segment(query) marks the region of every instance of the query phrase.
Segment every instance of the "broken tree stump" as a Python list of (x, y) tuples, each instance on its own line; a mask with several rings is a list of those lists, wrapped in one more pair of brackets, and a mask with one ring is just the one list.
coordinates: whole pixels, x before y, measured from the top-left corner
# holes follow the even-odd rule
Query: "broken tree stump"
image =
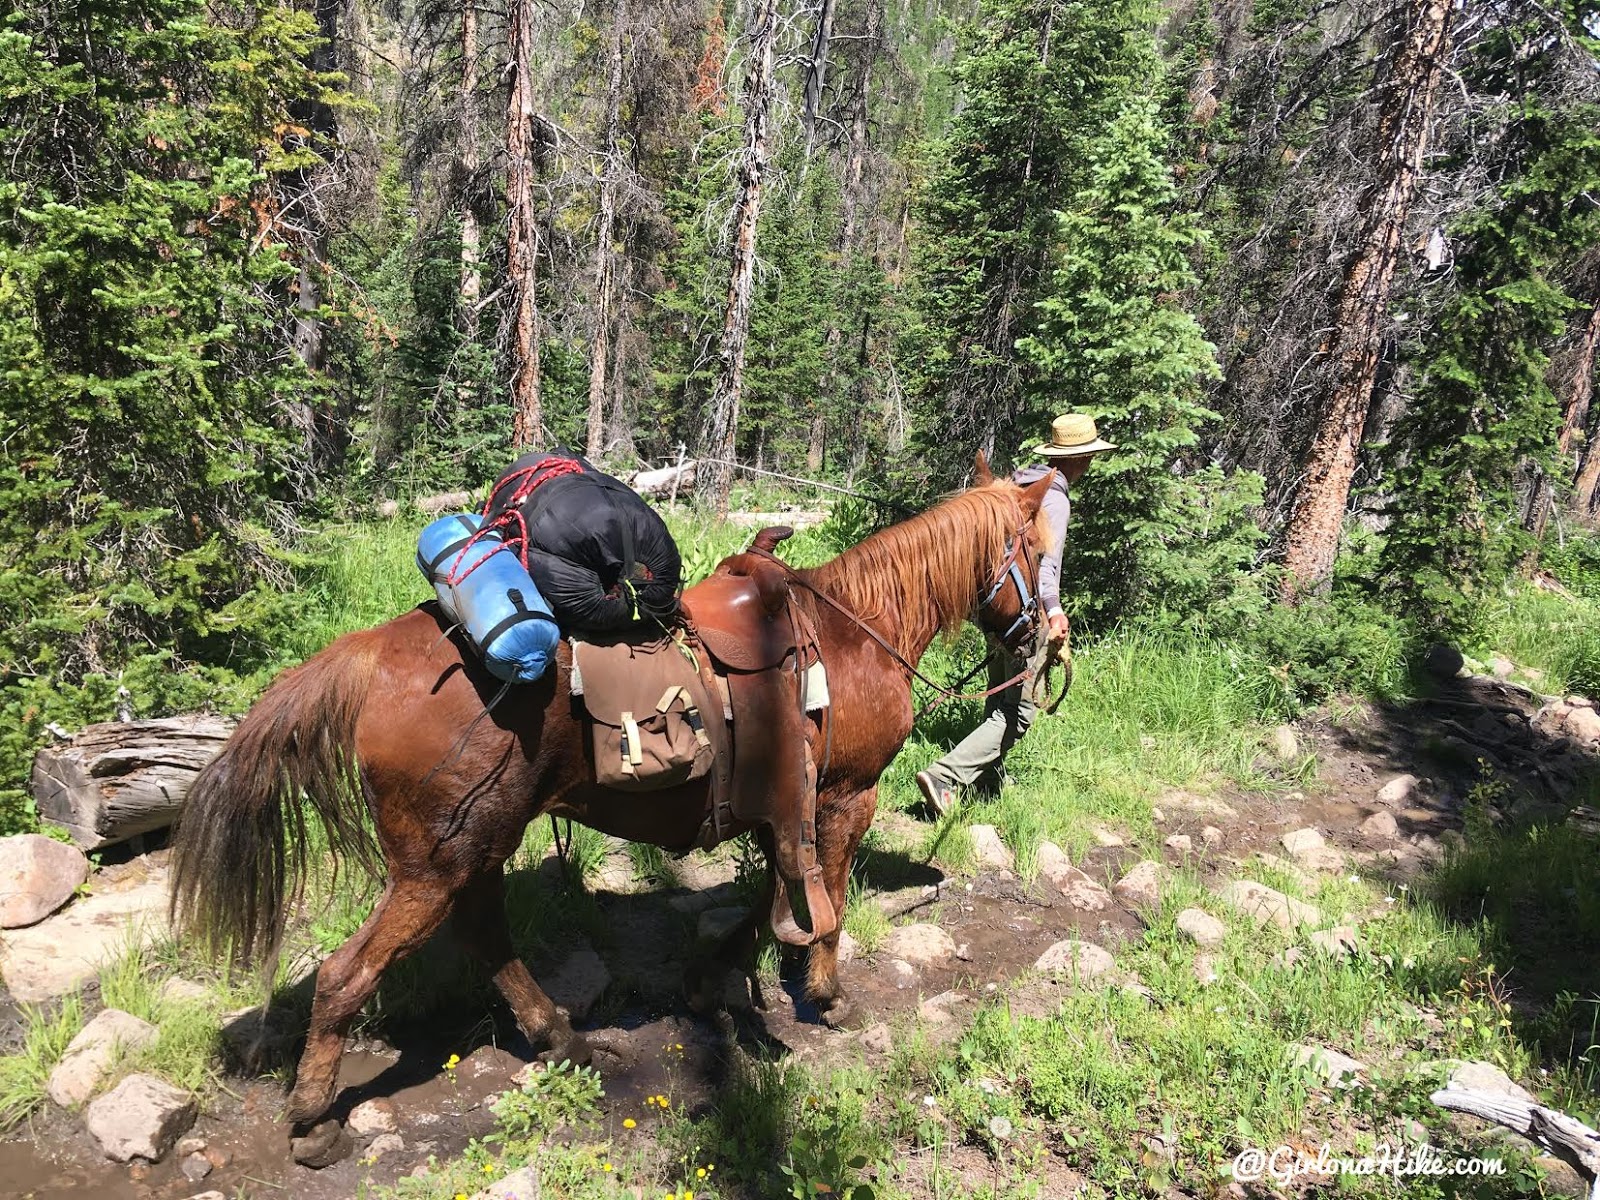
[(1451, 1087), (1434, 1092), (1431, 1097), (1432, 1103), (1451, 1111), (1466, 1113), (1505, 1127), (1544, 1148), (1573, 1167), (1590, 1182), (1590, 1200), (1600, 1200), (1600, 1133), (1567, 1115), (1513, 1096)]
[(193, 714), (163, 719), (90, 725), (65, 741), (39, 750), (33, 763), (30, 784), (41, 818), (64, 826), (81, 849), (93, 850), (169, 826), (175, 818), (198, 771), (220, 751), (235, 727), (232, 719), (206, 714)]

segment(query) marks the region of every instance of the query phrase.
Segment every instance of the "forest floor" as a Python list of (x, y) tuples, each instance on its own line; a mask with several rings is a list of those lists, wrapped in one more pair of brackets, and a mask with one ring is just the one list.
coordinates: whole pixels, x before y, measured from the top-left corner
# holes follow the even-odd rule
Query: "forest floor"
[[(1344, 1194), (1583, 1194), (1570, 1168), (1470, 1119), (1447, 1117), (1425, 1101), (1464, 1059), (1502, 1069), (1548, 1103), (1594, 1120), (1597, 1040), (1577, 997), (1596, 996), (1594, 841), (1565, 823), (1595, 765), (1528, 687), (1480, 676), (1452, 681), (1426, 700), (1331, 706), (1260, 737), (1249, 777), (1194, 779), (1149, 796), (1147, 821), (1072, 817), (1070, 873), (1047, 845), (1021, 855), (965, 823), (1004, 810), (1005, 798), (935, 825), (915, 817), (906, 790), (893, 788), (864, 849), (847, 925), (855, 951), (840, 977), (862, 1013), (856, 1030), (830, 1031), (800, 997), (799, 971), (767, 949), (757, 976), (766, 1010), (705, 1019), (688, 1011), (678, 982), (697, 940), (740, 910), (750, 886), (733, 846), (675, 863), (592, 838), (563, 866), (536, 836), (509, 889), (532, 967), (584, 1019), (604, 1097), (584, 1078), (525, 1070), (530, 1051), (495, 1000), (446, 943), (428, 948), (381, 998), (345, 1055), (336, 1110), (356, 1135), (351, 1155), (319, 1172), (293, 1163), (279, 1117), (285, 1073), (303, 1035), (304, 983), (279, 990), (285, 1024), (267, 1020), (268, 1071), (212, 1071), (191, 1142), (154, 1165), (109, 1163), (78, 1113), (45, 1104), (0, 1147), (4, 1194), (51, 1200), (57, 1197), (467, 1196), (529, 1159), (549, 1196), (904, 1196), (1243, 1195), (1284, 1190), (1228, 1178), (1233, 1156), (1250, 1145), (1366, 1154), (1385, 1141), (1503, 1159), (1509, 1178), (1414, 1181), (1343, 1177)], [(1306, 905), (1281, 927), (1222, 898), (1222, 888), (1247, 878)], [(137, 959), (145, 987), (105, 982), (161, 1018), (160, 982), (183, 967), (168, 947)], [(43, 1015), (6, 1007), (7, 1049), (22, 1044)], [(1196, 945), (1191, 909), (1219, 919), (1216, 945)], [(228, 1007), (239, 992), (215, 986), (198, 1006)], [(1285, 1189), (1297, 1193), (1332, 1181), (1308, 1175)], [(106, 1000), (90, 987), (80, 1017)]]

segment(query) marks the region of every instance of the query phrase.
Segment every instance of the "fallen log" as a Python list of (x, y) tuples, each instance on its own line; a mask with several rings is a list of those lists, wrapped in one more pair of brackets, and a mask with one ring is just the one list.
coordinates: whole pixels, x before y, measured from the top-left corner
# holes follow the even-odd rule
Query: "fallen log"
[(633, 489), (641, 496), (654, 497), (670, 495), (674, 489), (684, 490), (693, 486), (696, 474), (696, 461), (689, 460), (679, 465), (641, 471), (635, 474), (630, 482)]
[(157, 720), (105, 723), (88, 726), (64, 742), (41, 749), (35, 756), (29, 784), (41, 818), (64, 826), (81, 849), (93, 850), (171, 825), (197, 772), (219, 752), (236, 724), (231, 719), (207, 714), (193, 714)]
[(1510, 1129), (1567, 1162), (1590, 1181), (1590, 1200), (1600, 1200), (1600, 1133), (1567, 1115), (1513, 1096), (1451, 1087), (1437, 1091), (1430, 1097), (1433, 1103), (1447, 1110), (1469, 1114)]

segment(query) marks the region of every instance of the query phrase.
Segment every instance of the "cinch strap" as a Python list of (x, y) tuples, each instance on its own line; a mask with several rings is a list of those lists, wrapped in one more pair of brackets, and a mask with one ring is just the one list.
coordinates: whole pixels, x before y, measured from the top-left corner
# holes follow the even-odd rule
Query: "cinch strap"
[(485, 653), (501, 635), (514, 626), (528, 620), (542, 620), (554, 623), (553, 615), (527, 608), (521, 589), (511, 588), (507, 593), (515, 611), (496, 624), (485, 636), (481, 642)]

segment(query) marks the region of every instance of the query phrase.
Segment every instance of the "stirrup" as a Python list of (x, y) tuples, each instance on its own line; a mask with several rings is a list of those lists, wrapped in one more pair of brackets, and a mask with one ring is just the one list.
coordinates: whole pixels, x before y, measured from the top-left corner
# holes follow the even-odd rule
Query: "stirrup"
[(771, 916), (771, 923), (774, 934), (783, 943), (796, 946), (808, 946), (839, 929), (838, 918), (824, 883), (820, 866), (811, 866), (801, 876), (811, 927), (809, 931), (798, 924), (789, 895), (789, 881), (780, 876), (777, 881)]

